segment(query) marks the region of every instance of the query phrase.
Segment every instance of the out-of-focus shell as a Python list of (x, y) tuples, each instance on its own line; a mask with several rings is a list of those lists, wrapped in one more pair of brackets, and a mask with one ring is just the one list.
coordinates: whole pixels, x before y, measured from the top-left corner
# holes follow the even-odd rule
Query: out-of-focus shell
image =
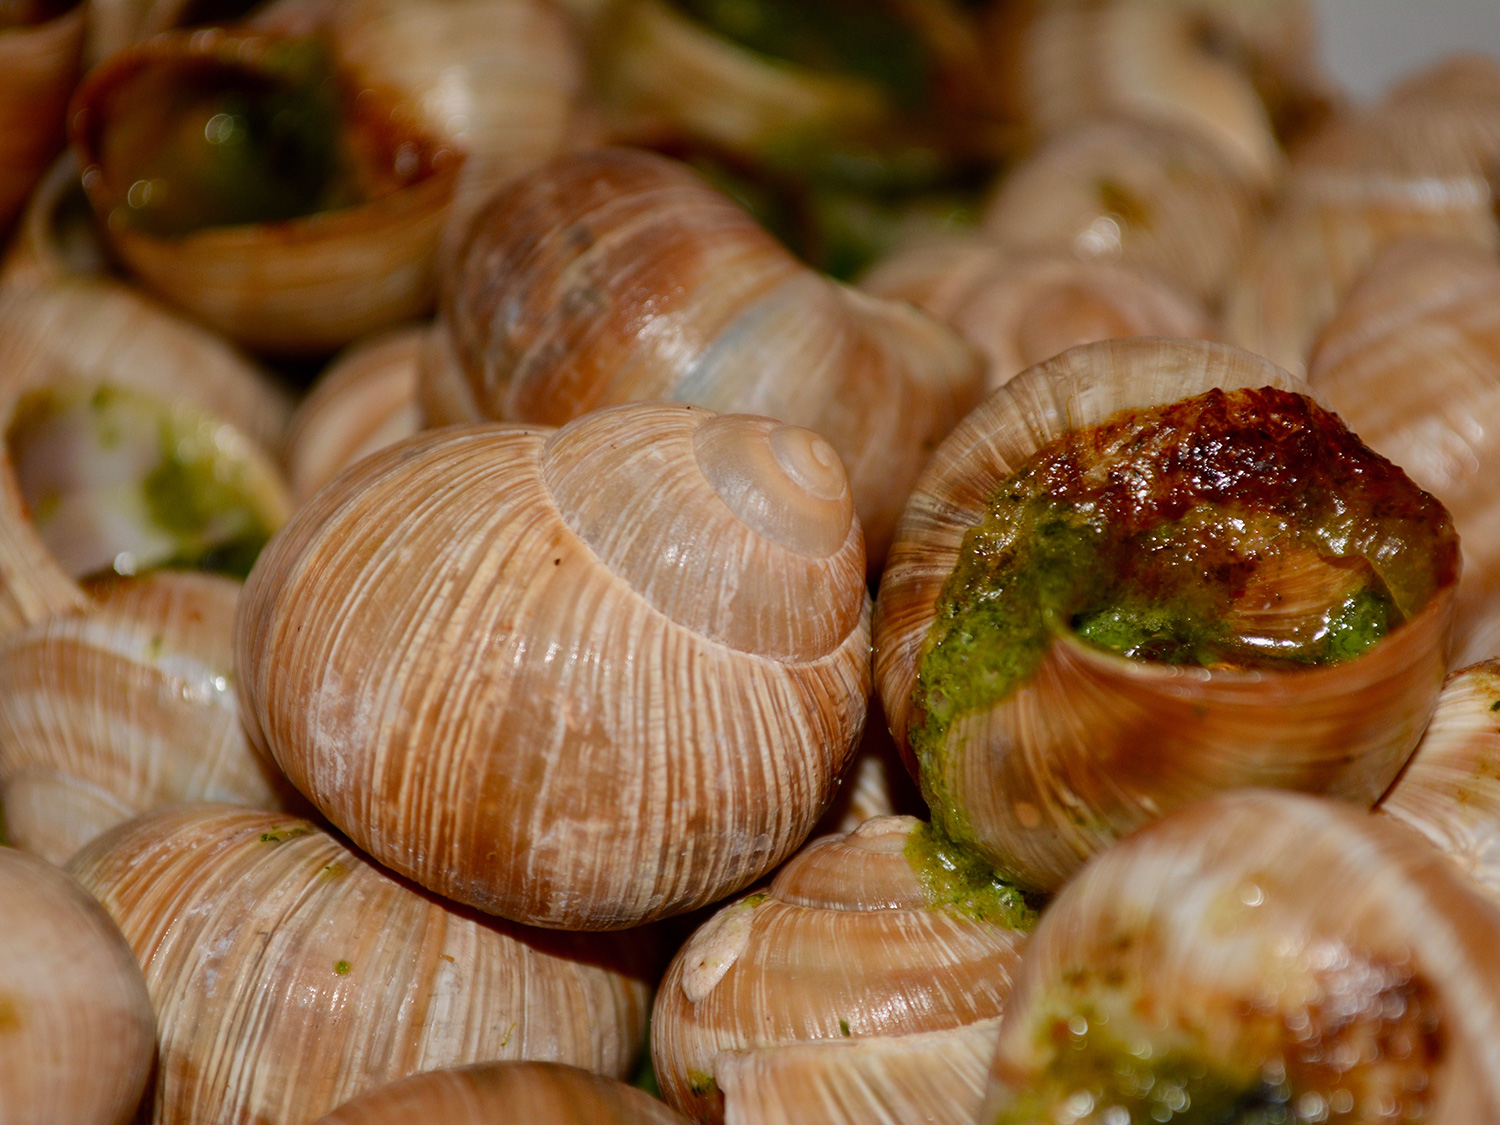
[(359, 92), (346, 78), (335, 77), (342, 114), (335, 127), (349, 131), (351, 181), (365, 198), (360, 202), (290, 220), (204, 227), (175, 235), (154, 233), (131, 216), (155, 197), (155, 180), (136, 179), (136, 169), (145, 168), (141, 139), (184, 127), (171, 118), (174, 84), (206, 82), (205, 74), (227, 75), (251, 85), (283, 82), (284, 60), (294, 51), (282, 37), (213, 29), (199, 32), (168, 32), (121, 52), (91, 72), (75, 98), (71, 135), (89, 197), (104, 223), (111, 246), (129, 270), (164, 298), (242, 345), (278, 352), (328, 352), (361, 336), (425, 313), (433, 303), (436, 287), (434, 262), (462, 158), (445, 142), (391, 107), (389, 94)]
[(1255, 240), (1225, 305), (1226, 337), (1299, 374), (1305, 372), (1314, 341), (1354, 285), (1383, 249), (1402, 238), (1418, 235), (1475, 245), (1493, 253), (1500, 247), (1490, 176), (1500, 156), (1500, 66), (1435, 68), (1393, 91), (1377, 108), (1336, 118), (1295, 152), (1284, 195)]
[(1141, 271), (1107, 260), (1082, 259), (1068, 254), (1015, 254), (992, 242), (969, 239), (917, 246), (884, 262), (862, 281), (862, 287), (880, 296), (910, 301), (960, 331), (989, 361), (986, 390), (995, 390), (1020, 372), (1073, 346), (1096, 341), (1140, 336), (1211, 337), (1213, 329), (1201, 304), (1175, 287)]
[(1446, 681), (1430, 723), (1405, 770), (1380, 803), (1379, 811), (1419, 831), (1492, 896), (1500, 900), (1500, 660), (1490, 660), (1451, 674)]
[(0, 28), (0, 231), (8, 230), (31, 192), (65, 142), (65, 117), (69, 99), (78, 80), (87, 6), (77, 2), (67, 10), (40, 23)]
[(768, 890), (721, 909), (679, 952), (661, 985), (652, 1019), (653, 1063), (665, 1099), (699, 1122), (940, 1122), (966, 1125), (974, 1119), (997, 1024), (1030, 917), (1018, 894), (1002, 900), (996, 885), (955, 875), (931, 847), (928, 827), (908, 816), (870, 819), (847, 836), (827, 837), (810, 844), (782, 868)]
[(125, 819), (168, 804), (202, 799), (266, 809), (281, 808), (277, 771), (253, 751), (242, 728), (232, 685), (232, 630), (240, 583), (228, 578), (191, 572), (165, 572), (109, 584), (95, 595), (92, 609), (48, 619), (0, 639), (0, 792), (9, 842), (61, 866), (86, 841)]
[(1309, 380), (1315, 390), (1367, 444), (1402, 467), (1423, 488), (1435, 495), (1449, 509), (1460, 537), (1464, 559), (1451, 667), (1459, 667), (1498, 654), (1491, 644), (1500, 615), (1500, 260), (1491, 252), (1463, 244), (1411, 239), (1390, 246), (1376, 261), (1326, 327), (1312, 356)]
[(422, 325), (394, 330), (350, 347), (330, 365), (298, 408), (287, 431), (285, 459), (288, 481), (298, 502), (305, 501), (344, 468), (368, 454), (422, 429), (422, 410), (417, 398), (420, 355), (430, 330)]
[[(992, 69), (1004, 109), (1035, 137), (1051, 137), (1095, 116), (1127, 115), (1190, 129), (1214, 145), (1248, 180), (1267, 187), (1278, 180), (1283, 159), (1269, 113), (1244, 62), (1290, 48), (1307, 60), (1314, 37), (1310, 7), (1299, 0), (1244, 4), (1222, 0), (1105, 0), (1024, 0), (1000, 6), (989, 37), (998, 57)], [(1291, 59), (1282, 75), (1317, 82), (1306, 62)], [(1270, 52), (1256, 52), (1260, 43), (1272, 47)]]
[(141, 962), (157, 1015), (159, 1061), (152, 1122), (221, 1125), (259, 1120), (304, 1125), (364, 1091), (419, 1071), (488, 1060), (528, 1058), (566, 1062), (618, 1077), (627, 1073), (644, 1035), (651, 951), (645, 939), (543, 933), (476, 916), (410, 887), (305, 820), (246, 810), (196, 805), (135, 819), (94, 840), (74, 857), (68, 868), (115, 918)]
[[(1262, 784), (1330, 793), (1369, 806), (1384, 791), (1416, 744), (1441, 685), (1457, 577), (1457, 545), (1445, 512), (1387, 465), (1377, 509), (1407, 503), (1432, 541), (1430, 555), (1390, 538), (1366, 547), (1372, 556), (1394, 549), (1431, 580), (1430, 593), (1402, 625), (1358, 657), (1314, 668), (1213, 668), (1129, 659), (1080, 639), (1069, 621), (1052, 622), (1040, 639), (1039, 662), (994, 703), (958, 703), (940, 744), (921, 759), (922, 785), (938, 825), (1029, 888), (1054, 889), (1092, 852), (1162, 813), (1223, 788)], [(1200, 396), (1212, 388), (1305, 391), (1305, 385), (1258, 356), (1209, 342), (1141, 339), (1078, 347), (1013, 379), (965, 420), (933, 458), (908, 507), (881, 584), (876, 615), (875, 674), (893, 731), (906, 746), (921, 716), (914, 693), (947, 582), (960, 560), (966, 536), (1019, 468), (1052, 441), (1122, 413)], [(1290, 612), (1309, 596), (1319, 606), (1318, 574), (1294, 558), (1269, 570), (1268, 613)], [(1203, 480), (1271, 483), (1272, 461), (1220, 478), (1205, 467)], [(1128, 460), (1112, 464), (1110, 480), (1151, 482), (1161, 466), (1133, 466)], [(1203, 449), (1234, 450), (1232, 434), (1204, 438)], [(1361, 480), (1374, 480), (1375, 457), (1368, 456)]]
[(935, 444), (979, 397), (982, 377), (981, 359), (956, 333), (905, 304), (881, 300), (837, 284), (797, 261), (727, 197), (714, 190), (683, 165), (639, 151), (602, 150), (563, 158), (520, 180), (481, 215), (445, 289), (441, 318), (471, 400), (486, 417), (559, 424), (597, 407), (638, 399), (674, 399), (725, 412), (755, 413), (812, 429), (829, 441), (845, 463), (873, 566), (882, 556), (906, 493)]
[(142, 1097), (153, 1060), (154, 1019), (144, 980), (128, 945), (108, 915), (74, 881), (44, 861), (9, 848), (0, 848), (0, 906), (6, 921), (0, 933), (0, 1122), (12, 1125), (127, 1125)]
[(418, 1122), (442, 1122), (446, 1125), (488, 1125), (502, 1119), (534, 1125), (686, 1125), (686, 1120), (658, 1100), (619, 1081), (562, 1064), (541, 1062), (502, 1062), (449, 1070), (424, 1072), (363, 1095), (318, 1119), (315, 1125), (414, 1125)]
[[(157, 398), (169, 408), (176, 402), (225, 421), (215, 440), (226, 454), (243, 459), (278, 524), (292, 507), (267, 449), (277, 448), (290, 411), (289, 398), (248, 361), (209, 333), (183, 321), (121, 285), (82, 277), (35, 289), (20, 287), (0, 298), (0, 419), (8, 437), (20, 405), (30, 392), (61, 385), (120, 388)], [(0, 467), (5, 483), (0, 489), (0, 632), (87, 605), (87, 597), (49, 552), (34, 528), (8, 453)]]
[(32, 193), (0, 267), (0, 287), (37, 289), (76, 275), (96, 276), (108, 272), (108, 254), (95, 224), (93, 213), (83, 192), (76, 161), (70, 148), (57, 158)]
[(1500, 1119), (1500, 977), (1493, 951), (1500, 938), (1500, 913), (1428, 844), (1380, 817), (1293, 793), (1245, 792), (1218, 795), (1128, 838), (1096, 858), (1052, 901), (1028, 946), (1001, 1030), (985, 1111), (976, 1120), (992, 1125), (1057, 1121), (1170, 1120), (1190, 1104), (1196, 1120), (1227, 1121), (1285, 1108), (1285, 1120), (1479, 1122)]
[(1220, 155), (1194, 135), (1176, 128), (1121, 119), (1085, 122), (1053, 139), (1016, 165), (1000, 182), (982, 217), (983, 230), (1003, 245), (1024, 251), (1069, 251), (1082, 256), (1122, 262), (1168, 278), (1205, 301), (1215, 301), (1233, 273), (1243, 242), (1251, 236), (1256, 213), (1256, 194)]
[(746, 885), (791, 853), (823, 812), (859, 737), (869, 691), (868, 610), (861, 536), (846, 478), (830, 445), (806, 429), (676, 404), (641, 403), (593, 413), (556, 432), (493, 424), (422, 433), (361, 461), (306, 504), (263, 554), (247, 584), (237, 627), (237, 681), (245, 714), (287, 775), (333, 822), (382, 862), (443, 894), (531, 924), (576, 928), (617, 928), (705, 904)]

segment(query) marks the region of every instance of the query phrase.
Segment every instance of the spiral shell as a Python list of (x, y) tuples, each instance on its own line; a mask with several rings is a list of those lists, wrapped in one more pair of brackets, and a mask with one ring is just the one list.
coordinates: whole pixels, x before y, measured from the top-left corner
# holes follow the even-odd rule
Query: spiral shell
[(1500, 913), (1423, 841), (1379, 817), (1301, 795), (1256, 791), (1221, 795), (1184, 810), (1103, 852), (1053, 901), (1030, 940), (1002, 1026), (985, 1111), (975, 1120), (994, 1125), (1070, 1120), (1097, 1125), (1115, 1120), (1276, 1120), (1481, 1122), (1500, 1116), (1500, 985), (1493, 953)]
[(911, 1121), (972, 1122), (997, 1024), (1031, 916), (1018, 894), (966, 869), (956, 869), (952, 853), (935, 851), (928, 828), (909, 816), (870, 819), (851, 833), (812, 842), (782, 868), (768, 890), (722, 909), (678, 952), (658, 994), (652, 1025), (654, 1067), (666, 1100), (700, 1122), (733, 1121), (840, 1122)]
[[(1295, 391), (1299, 383), (1257, 356), (1206, 342), (1141, 339), (1081, 346), (1019, 376), (972, 414), (937, 452), (908, 509), (882, 582), (876, 616), (876, 678), (895, 734), (916, 752), (935, 821), (1026, 887), (1053, 889), (1090, 854), (1117, 836), (1216, 789), (1264, 783), (1330, 793), (1370, 806), (1390, 782), (1420, 737), (1441, 683), (1457, 578), (1457, 539), (1442, 507)], [(1415, 578), (1392, 624), (1331, 662), (1264, 664), (1248, 652), (1191, 654), (1194, 619), (1276, 654), (1302, 642), (1331, 644), (1336, 623), (1367, 595), (1380, 600), (1386, 579), (1364, 569), (1399, 557), (1407, 560), (1385, 574)], [(1143, 517), (1143, 571), (1090, 552), (1095, 518), (1107, 536)], [(1289, 547), (1310, 525), (1354, 511), (1365, 513), (1331, 540)], [(1270, 521), (1244, 542), (1253, 575), (1218, 550), (1261, 520)], [(1118, 565), (1122, 581), (1141, 583), (1114, 608), (1101, 571)], [(1033, 489), (1074, 497), (1059, 507), (1017, 507)], [(1179, 611), (1215, 581), (1224, 580), (1227, 600)], [(1309, 524), (1283, 525), (1283, 517), (1331, 497)], [(1210, 510), (1224, 512), (1224, 532), (1191, 532)], [(1180, 586), (1155, 566), (1185, 566)], [(1176, 452), (1145, 456), (1159, 438)], [(1191, 542), (1172, 542), (1167, 528), (1181, 528)]]
[(562, 1064), (541, 1062), (484, 1063), (461, 1069), (426, 1072), (365, 1094), (318, 1119), (315, 1125), (408, 1125), (416, 1121), (441, 1121), (452, 1125), (485, 1125), (500, 1118), (550, 1125), (685, 1125), (685, 1120), (661, 1102), (621, 1082)]
[(1411, 239), (1394, 244), (1380, 255), (1326, 327), (1312, 355), (1309, 381), (1366, 443), (1402, 467), (1420, 486), (1434, 494), (1450, 510), (1463, 547), (1464, 569), (1459, 591), (1453, 667), (1497, 654), (1491, 640), (1500, 612), (1500, 377), (1500, 264), (1492, 253), (1464, 244)]
[(91, 610), (52, 618), (0, 639), (0, 790), (9, 842), (60, 865), (88, 840), (123, 820), (168, 804), (198, 800), (219, 801), (265, 809), (282, 808), (281, 776), (252, 749), (244, 733), (231, 683), (232, 627), (240, 583), (227, 578), (191, 572), (165, 572), (109, 584), (95, 595)]
[(883, 262), (863, 280), (862, 287), (880, 296), (908, 300), (959, 330), (989, 361), (985, 388), (992, 391), (1020, 372), (1073, 346), (1100, 340), (1140, 336), (1209, 337), (1213, 332), (1207, 315), (1199, 303), (1165, 282), (1117, 263), (1056, 254), (1013, 254), (988, 241), (965, 240), (916, 246)]
[(1449, 674), (1423, 738), (1399, 779), (1382, 799), (1378, 811), (1418, 831), (1476, 881), (1491, 897), (1500, 898), (1500, 661), (1490, 660)]
[(1017, 251), (1063, 251), (1137, 267), (1169, 279), (1204, 301), (1215, 301), (1234, 273), (1242, 245), (1252, 234), (1257, 209), (1255, 193), (1219, 154), (1192, 134), (1166, 126), (1121, 119), (1089, 121), (1052, 139), (1014, 167), (999, 183), (980, 220), (986, 235)]
[(330, 819), (382, 862), (445, 895), (518, 920), (558, 927), (618, 927), (703, 904), (745, 885), (791, 853), (819, 817), (860, 734), (869, 687), (868, 616), (860, 533), (845, 477), (830, 446), (811, 432), (761, 419), (648, 402), (595, 413), (552, 433), (513, 426), (462, 427), (415, 436), (359, 463), (307, 504), (268, 548), (248, 581), (237, 627), (237, 681), (246, 715), (287, 775)]
[(393, 877), (307, 821), (275, 814), (214, 806), (191, 806), (135, 819), (94, 840), (74, 857), (68, 868), (114, 917), (140, 960), (157, 1014), (159, 1062), (152, 1121), (215, 1125), (258, 1120), (304, 1125), (363, 1091), (418, 1071), (494, 1059), (530, 1058), (568, 1062), (613, 1075), (627, 1074), (644, 1032), (650, 945), (591, 936), (545, 934), (470, 915)]
[(285, 458), (288, 482), (298, 502), (303, 502), (352, 462), (422, 429), (422, 410), (417, 398), (420, 355), (429, 331), (423, 327), (406, 327), (355, 344), (335, 359), (300, 405), (287, 430)]
[(69, 878), (44, 861), (8, 848), (0, 848), (0, 906), (7, 921), (0, 934), (0, 1120), (9, 1125), (127, 1125), (141, 1099), (153, 1059), (154, 1019), (144, 980), (127, 943), (107, 914)]
[(8, 229), (64, 142), (67, 104), (79, 75), (87, 6), (77, 2), (59, 14), (36, 24), (0, 27), (0, 230)]
[(872, 562), (881, 558), (906, 491), (936, 443), (977, 399), (983, 378), (980, 359), (955, 333), (902, 303), (882, 301), (839, 285), (800, 264), (733, 203), (681, 165), (646, 153), (602, 150), (563, 158), (520, 180), (482, 213), (445, 292), (441, 317), (471, 399), (485, 417), (560, 424), (598, 406), (648, 398), (687, 401), (719, 411), (760, 414), (814, 430), (830, 442), (845, 463)]

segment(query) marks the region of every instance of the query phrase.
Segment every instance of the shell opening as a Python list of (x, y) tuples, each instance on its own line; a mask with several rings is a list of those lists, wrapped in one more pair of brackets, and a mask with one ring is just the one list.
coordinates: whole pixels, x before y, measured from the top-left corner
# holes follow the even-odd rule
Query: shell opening
[(188, 566), (245, 577), (261, 548), (288, 514), (270, 467), (259, 464), (244, 440), (228, 426), (185, 404), (168, 404), (140, 392), (107, 386), (92, 388), (76, 384), (35, 389), (21, 398), (6, 435), (9, 460), (39, 536), (65, 572), (75, 579), (111, 573), (128, 575), (159, 567)]

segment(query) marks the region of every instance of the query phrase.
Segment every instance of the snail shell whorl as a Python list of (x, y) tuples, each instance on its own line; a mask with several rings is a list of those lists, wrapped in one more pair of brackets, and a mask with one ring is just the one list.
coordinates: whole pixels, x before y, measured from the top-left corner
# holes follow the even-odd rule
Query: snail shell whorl
[(253, 752), (242, 728), (232, 686), (232, 630), (240, 583), (210, 574), (169, 571), (109, 584), (95, 593), (95, 606), (82, 613), (51, 618), (0, 640), (0, 768), (7, 835), (13, 844), (60, 865), (87, 841), (117, 823), (163, 805), (195, 800), (221, 801), (272, 810), (281, 806), (276, 769)]
[(304, 1125), (363, 1091), (418, 1071), (504, 1058), (559, 1060), (620, 1077), (629, 1071), (644, 1034), (651, 948), (640, 936), (549, 934), (474, 915), (397, 879), (309, 822), (281, 815), (215, 806), (190, 806), (138, 818), (98, 838), (75, 855), (68, 868), (116, 919), (143, 966), (159, 1024), (159, 1068), (152, 1122), (216, 1125), (259, 1120)]
[(1030, 940), (1001, 1030), (984, 1123), (1057, 1120), (1048, 1113), (1082, 1090), (1094, 1094), (1100, 1121), (1131, 1079), (1161, 1078), (1159, 1090), (1136, 1084), (1132, 1120), (1148, 1120), (1156, 1098), (1186, 1094), (1203, 1120), (1223, 1120), (1215, 1100), (1269, 1093), (1281, 1082), (1277, 1103), (1326, 1107), (1338, 1097), (1349, 1120), (1494, 1121), (1500, 1116), (1500, 980), (1493, 954), (1500, 914), (1417, 836), (1359, 810), (1295, 794), (1254, 791), (1218, 795), (1137, 833), (1096, 857), (1051, 903)]
[(734, 203), (677, 163), (642, 152), (603, 150), (561, 158), (517, 182), (478, 217), (447, 287), (440, 321), (451, 335), (453, 357), (470, 386), (467, 395), (446, 387), (423, 398), (460, 409), (467, 397), (483, 416), (558, 424), (603, 405), (652, 398), (691, 402), (721, 412), (760, 414), (815, 430), (837, 449), (850, 479), (873, 565), (882, 555), (904, 495), (930, 449), (978, 398), (982, 382), (981, 359), (954, 332), (903, 303), (884, 301), (839, 285), (801, 264)]
[(8, 848), (0, 848), (0, 907), (6, 920), (0, 936), (0, 1118), (9, 1125), (123, 1125), (131, 1120), (150, 1072), (155, 1046), (155, 1024), (146, 984), (129, 946), (107, 914), (74, 881), (44, 861)]
[(639, 404), (591, 415), (553, 434), (511, 426), (469, 427), (419, 435), (364, 460), (314, 498), (269, 546), (249, 579), (236, 632), (244, 709), (289, 778), (342, 829), (383, 862), (441, 893), (535, 925), (595, 928), (622, 926), (708, 902), (748, 883), (788, 854), (816, 822), (860, 733), (868, 690), (868, 608), (860, 533), (842, 473), (822, 438), (763, 419), (719, 416), (685, 405)]
[(319, 1119), (313, 1125), (409, 1125), (421, 1121), (443, 1122), (447, 1125), (489, 1125), (501, 1119), (539, 1125), (687, 1125), (686, 1120), (657, 1099), (622, 1082), (564, 1064), (544, 1062), (504, 1062), (422, 1073), (362, 1095)]
[[(1165, 811), (1221, 788), (1261, 784), (1329, 793), (1369, 806), (1389, 784), (1421, 735), (1440, 686), (1455, 597), (1455, 574), (1446, 572), (1411, 619), (1357, 659), (1301, 670), (1220, 670), (1125, 659), (1061, 632), (1050, 640), (1035, 671), (997, 703), (958, 713), (922, 782), (937, 817), (1016, 881), (1033, 889), (1054, 889), (1092, 852)], [(877, 609), (875, 675), (894, 733), (910, 747), (918, 669), (945, 583), (959, 561), (963, 540), (1008, 478), (1039, 449), (1070, 430), (1091, 426), (1121, 410), (1178, 401), (1216, 387), (1304, 389), (1302, 383), (1258, 356), (1208, 342), (1139, 339), (1078, 347), (1023, 374), (986, 400), (935, 454), (908, 506), (881, 585)]]
[[(885, 1106), (891, 1120), (970, 1122), (979, 1098), (982, 1072), (1025, 935), (1019, 930), (937, 905), (906, 851), (919, 822), (909, 817), (880, 817), (846, 835), (815, 840), (784, 865), (767, 891), (724, 908), (696, 932), (674, 960), (659, 990), (652, 1025), (654, 1065), (665, 1099), (699, 1121), (759, 1121), (755, 1106), (775, 1120), (862, 1122), (871, 1103)], [(928, 1066), (927, 1081), (921, 1080), (911, 1055)]]

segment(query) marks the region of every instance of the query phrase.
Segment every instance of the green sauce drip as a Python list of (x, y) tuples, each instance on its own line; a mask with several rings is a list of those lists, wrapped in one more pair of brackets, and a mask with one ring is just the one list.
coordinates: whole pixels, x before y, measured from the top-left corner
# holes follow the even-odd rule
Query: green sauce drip
[(690, 17), (733, 42), (765, 56), (820, 71), (844, 74), (866, 79), (882, 87), (901, 107), (914, 108), (925, 103), (930, 75), (917, 35), (892, 15), (881, 3), (870, 4), (869, 0), (674, 0), (675, 6)]
[(362, 199), (342, 145), (343, 122), (338, 90), (322, 48), (312, 39), (285, 44), (265, 71), (233, 68), (205, 60), (164, 75), (138, 80), (130, 104), (121, 106), (105, 139), (104, 164), (125, 195), (117, 214), (133, 227), (160, 237), (177, 237), (207, 228), (284, 221), (352, 205)]
[(1039, 908), (1019, 890), (1008, 883), (984, 860), (942, 836), (930, 825), (924, 824), (911, 832), (903, 853), (921, 880), (933, 908), (952, 911), (964, 917), (1027, 932), (1035, 926)]

